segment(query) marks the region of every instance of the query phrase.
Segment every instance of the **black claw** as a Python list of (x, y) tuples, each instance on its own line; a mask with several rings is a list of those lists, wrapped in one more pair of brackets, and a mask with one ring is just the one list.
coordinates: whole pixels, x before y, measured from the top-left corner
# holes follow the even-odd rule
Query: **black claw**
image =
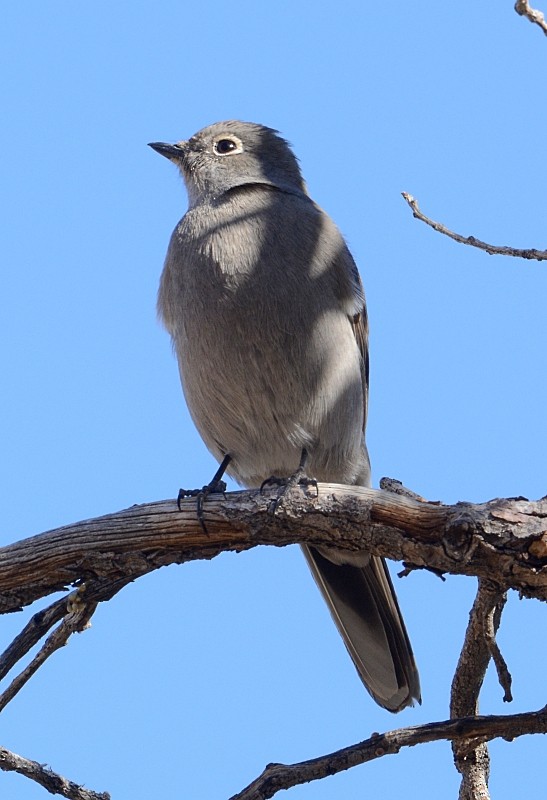
[(203, 506), (204, 502), (206, 496), (205, 491), (201, 491), (197, 496), (197, 508), (196, 508), (198, 520), (204, 534), (208, 536), (208, 530), (205, 523)]
[(207, 536), (208, 532), (204, 519), (204, 503), (208, 496), (212, 494), (221, 494), (225, 496), (227, 486), (226, 482), (220, 479), (213, 479), (210, 483), (204, 486), (200, 489), (191, 489), (193, 490), (180, 489), (177, 498), (177, 508), (181, 511), (181, 501), (186, 498), (193, 497), (197, 498), (196, 509), (198, 520), (203, 531)]
[(287, 478), (281, 478), (277, 476), (272, 476), (263, 481), (260, 488), (261, 494), (264, 487), (268, 485), (273, 485), (282, 486), (276, 499), (271, 502), (267, 512), (273, 516), (282, 504), (285, 496), (297, 485), (307, 487), (314, 486), (317, 498), (319, 494), (317, 479), (307, 477), (304, 472), (307, 459), (307, 453), (304, 449), (299, 467), (292, 475)]
[(317, 479), (313, 478), (309, 478), (304, 476), (299, 481), (299, 485), (303, 485), (307, 487), (313, 486), (315, 490), (317, 499), (319, 496), (318, 483)]
[(187, 490), (180, 488), (177, 497), (177, 502), (178, 510), (181, 511), (181, 501), (186, 498), (189, 497), (197, 496), (201, 490)]

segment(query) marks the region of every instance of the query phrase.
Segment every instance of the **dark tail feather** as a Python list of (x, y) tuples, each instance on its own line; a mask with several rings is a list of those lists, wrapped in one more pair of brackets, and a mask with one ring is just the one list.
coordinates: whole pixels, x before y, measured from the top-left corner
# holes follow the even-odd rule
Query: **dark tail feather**
[(397, 712), (416, 701), (421, 703), (419, 678), (412, 650), (385, 561), (378, 557), (372, 557), (365, 567), (334, 563), (314, 548), (303, 547), (304, 554), (357, 670), (366, 688), (378, 704), (390, 711)]

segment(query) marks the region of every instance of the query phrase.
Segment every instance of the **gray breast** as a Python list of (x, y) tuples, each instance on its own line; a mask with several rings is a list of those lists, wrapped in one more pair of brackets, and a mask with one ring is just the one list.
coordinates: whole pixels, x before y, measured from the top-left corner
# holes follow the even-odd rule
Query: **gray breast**
[(302, 446), (311, 451), (310, 473), (319, 479), (349, 482), (362, 467), (363, 388), (361, 384), (360, 357), (349, 319), (356, 302), (354, 289), (341, 261), (348, 250), (332, 222), (308, 199), (262, 188), (241, 191), (213, 206), (197, 207), (185, 216), (173, 234), (160, 287), (159, 310), (174, 340), (186, 400), (200, 434), (217, 459), (229, 452), (233, 457), (230, 474), (245, 485), (255, 485), (272, 474), (289, 474), (297, 467)]

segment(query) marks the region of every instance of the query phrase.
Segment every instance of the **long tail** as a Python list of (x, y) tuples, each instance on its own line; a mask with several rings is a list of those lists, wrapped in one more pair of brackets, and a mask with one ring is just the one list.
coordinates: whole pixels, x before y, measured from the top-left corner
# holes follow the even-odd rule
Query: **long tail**
[(333, 563), (315, 548), (303, 546), (303, 550), (311, 570), (364, 685), (378, 704), (390, 711), (396, 712), (415, 702), (421, 703), (419, 677), (412, 650), (385, 561), (378, 557), (372, 557), (366, 566), (355, 566), (348, 564)]

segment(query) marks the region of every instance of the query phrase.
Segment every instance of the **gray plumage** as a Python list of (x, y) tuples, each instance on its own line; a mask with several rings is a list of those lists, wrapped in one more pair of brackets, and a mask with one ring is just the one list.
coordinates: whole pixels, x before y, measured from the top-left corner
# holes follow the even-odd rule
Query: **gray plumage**
[[(305, 473), (319, 481), (370, 486), (370, 466), (364, 438), (368, 387), (368, 333), (364, 293), (354, 260), (334, 223), (308, 196), (297, 161), (287, 143), (272, 128), (230, 120), (207, 127), (187, 141), (171, 145), (156, 143), (150, 145), (178, 165), (188, 189), (189, 209), (172, 234), (159, 289), (158, 311), (174, 342), (185, 397), (194, 422), (211, 453), (220, 461), (228, 454), (232, 456), (226, 472), (245, 487), (256, 487), (272, 475), (289, 476), (297, 470), (303, 450), (309, 454)], [(303, 547), (304, 554), (364, 684), (379, 704), (394, 712), (420, 699), (419, 680), (411, 648), (384, 560), (366, 554)]]

